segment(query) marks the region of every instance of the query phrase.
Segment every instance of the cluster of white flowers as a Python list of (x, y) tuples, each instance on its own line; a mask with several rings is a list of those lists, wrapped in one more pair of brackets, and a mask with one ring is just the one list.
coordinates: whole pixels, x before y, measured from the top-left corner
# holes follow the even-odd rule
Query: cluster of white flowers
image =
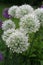
[(24, 36), (24, 32), (23, 34), (19, 29), (15, 29), (15, 25), (14, 22), (9, 19), (9, 20), (4, 21), (2, 27), (2, 28), (4, 31), (3, 36), (2, 34), (2, 38), (6, 43), (6, 44), (10, 49), (11, 50), (14, 52), (18, 53), (22, 53), (22, 52), (27, 50), (29, 45), (28, 40), (28, 38), (25, 34)]
[(13, 6), (9, 8), (8, 13), (10, 15), (13, 17), (15, 17), (16, 11), (18, 7), (19, 6)]
[(34, 14), (30, 14), (26, 15), (20, 19), (20, 24), (21, 30), (23, 28), (26, 33), (30, 33), (38, 31), (38, 30), (40, 26), (39, 20), (37, 18)]
[[(6, 44), (10, 49), (11, 50), (14, 52), (19, 53), (21, 53), (27, 50), (30, 45), (29, 38), (29, 34), (32, 33), (36, 33), (36, 31), (38, 31), (40, 27), (40, 21), (43, 22), (43, 9), (39, 8), (34, 11), (34, 10), (30, 5), (27, 4), (20, 6), (13, 6), (9, 8), (8, 13), (10, 15), (14, 18), (14, 21), (16, 17), (17, 21), (19, 18), (19, 28), (16, 29), (15, 26), (14, 22), (10, 19), (3, 22), (2, 26), (2, 30), (4, 30), (4, 32), (2, 36), (2, 38), (6, 43)], [(27, 34), (28, 32), (28, 36)], [(42, 23), (42, 25), (43, 25), (43, 24)]]
[(27, 50), (29, 45), (28, 41), (28, 37), (24, 35), (24, 34), (19, 31), (16, 30), (15, 32), (10, 35), (10, 36), (6, 41), (6, 45), (11, 48), (9, 49), (12, 50), (14, 52), (18, 53), (22, 53), (22, 52)]
[(43, 27), (43, 8), (38, 8), (36, 9), (35, 9), (34, 13), (35, 13), (41, 24)]
[(10, 20), (5, 20), (2, 25), (2, 29), (5, 31), (12, 28), (15, 28), (15, 25), (13, 21), (9, 19)]
[(8, 29), (6, 32), (5, 30), (2, 36), (2, 38), (5, 42), (7, 40), (10, 35), (14, 32), (15, 32), (15, 29), (11, 28), (13, 29)]
[(17, 7), (19, 6), (13, 6), (9, 8), (8, 13), (10, 15), (13, 17), (20, 18), (25, 15), (33, 12), (34, 9), (29, 5), (26, 4), (24, 5)]
[(16, 17), (19, 18), (23, 17), (24, 15), (32, 13), (34, 10), (30, 5), (25, 5), (27, 4), (20, 6), (16, 11)]

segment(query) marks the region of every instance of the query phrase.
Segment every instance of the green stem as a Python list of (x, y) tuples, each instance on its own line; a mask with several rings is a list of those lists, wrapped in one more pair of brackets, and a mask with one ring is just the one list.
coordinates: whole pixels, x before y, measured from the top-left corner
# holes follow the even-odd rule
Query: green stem
[(5, 64), (3, 65), (9, 65), (9, 50), (10, 49), (6, 48), (6, 53), (5, 60)]

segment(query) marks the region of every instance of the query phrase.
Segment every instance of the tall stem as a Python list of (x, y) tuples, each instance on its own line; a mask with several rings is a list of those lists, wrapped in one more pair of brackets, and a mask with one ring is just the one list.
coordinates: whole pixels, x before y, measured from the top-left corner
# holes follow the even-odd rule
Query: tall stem
[(6, 52), (5, 61), (4, 65), (9, 65), (9, 50), (10, 49), (6, 48)]

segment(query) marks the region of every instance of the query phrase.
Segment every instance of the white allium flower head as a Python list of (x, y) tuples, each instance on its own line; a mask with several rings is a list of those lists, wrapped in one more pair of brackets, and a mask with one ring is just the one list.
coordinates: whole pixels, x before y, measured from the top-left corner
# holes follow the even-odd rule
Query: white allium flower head
[(5, 31), (9, 29), (14, 28), (15, 30), (15, 25), (13, 21), (9, 19), (10, 20), (5, 20), (2, 25), (2, 29)]
[(13, 17), (15, 17), (15, 13), (18, 7), (19, 6), (13, 6), (9, 8), (8, 13), (10, 15)]
[(6, 32), (5, 30), (2, 36), (2, 38), (5, 42), (14, 31), (15, 33), (15, 29), (8, 29)]
[(34, 12), (37, 16), (37, 17), (40, 21), (40, 22), (43, 27), (43, 8), (39, 8), (34, 11)]
[(35, 14), (30, 14), (26, 15), (20, 19), (20, 24), (19, 22), (20, 28), (25, 29), (23, 30), (27, 33), (30, 33), (38, 31), (38, 30), (40, 26), (39, 20), (37, 18)]
[(20, 27), (19, 30), (26, 35), (27, 31), (24, 30), (24, 28)]
[(6, 41), (6, 45), (11, 48), (9, 49), (12, 50), (12, 51), (17, 53), (21, 53), (27, 50), (29, 45), (28, 41), (28, 37), (24, 35), (24, 34), (17, 30), (16, 30), (14, 34), (13, 32), (10, 36)]
[(19, 18), (23, 17), (25, 15), (33, 12), (34, 10), (30, 5), (26, 4), (20, 6), (19, 7), (16, 11), (16, 17)]

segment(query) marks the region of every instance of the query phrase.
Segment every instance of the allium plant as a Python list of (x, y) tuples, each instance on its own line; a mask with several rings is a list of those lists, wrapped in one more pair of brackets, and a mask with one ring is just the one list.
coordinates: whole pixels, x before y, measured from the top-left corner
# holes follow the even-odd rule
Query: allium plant
[(8, 13), (9, 8), (5, 8), (3, 11), (2, 15), (6, 18), (8, 19), (11, 18), (11, 14), (10, 16)]
[(14, 28), (15, 30), (15, 24), (11, 21), (13, 20), (8, 19), (10, 20), (5, 20), (2, 25), (2, 29), (5, 31), (9, 29), (10, 29)]
[(8, 13), (10, 15), (13, 17), (15, 17), (16, 9), (17, 11), (18, 6), (13, 6), (9, 8)]
[(2, 53), (0, 51), (0, 61), (4, 60), (2, 59), (4, 58)]
[[(35, 9), (35, 10), (32, 8), (33, 7), (27, 4), (25, 4), (20, 6), (16, 6), (15, 5), (11, 7), (8, 9), (8, 15), (10, 15), (12, 18), (9, 19), (4, 21), (2, 25), (2, 30), (3, 30), (2, 39), (3, 39), (3, 41), (5, 41), (5, 44), (10, 49), (9, 51), (13, 52), (14, 55), (16, 52), (17, 54), (27, 55), (28, 57), (31, 57), (31, 54), (33, 57), (35, 56), (36, 58), (37, 54), (34, 55), (34, 56), (32, 55), (33, 53), (31, 53), (31, 49), (33, 52), (34, 50), (32, 50), (33, 47), (35, 44), (36, 39), (38, 39), (37, 36), (40, 31), (40, 28), (43, 26), (43, 8), (38, 8), (38, 9)], [(36, 43), (36, 50), (37, 50), (37, 47), (40, 48), (37, 46), (37, 43)], [(16, 28), (16, 25), (18, 26), (19, 25), (19, 27), (18, 28)], [(40, 45), (40, 42), (39, 45)], [(17, 24), (17, 23), (19, 23)], [(36, 53), (34, 52), (34, 53)], [(34, 41), (35, 40), (35, 41)], [(33, 44), (34, 44), (34, 45)], [(37, 52), (37, 51), (36, 51)]]
[(41, 5), (41, 8), (43, 8), (43, 5)]
[(35, 10), (29, 5), (25, 4), (26, 5), (19, 6), (16, 11), (16, 17), (19, 18), (23, 17), (23, 16), (31, 13)]
[(30, 33), (38, 31), (38, 30), (40, 27), (40, 22), (39, 21), (35, 15), (36, 14), (30, 14), (26, 15), (20, 19), (20, 24), (19, 22), (20, 27), (24, 29), (24, 31), (27, 31), (25, 32)]
[(43, 25), (43, 8), (37, 8), (39, 9), (35, 9), (34, 13), (35, 13), (41, 24), (42, 27)]
[(6, 32), (5, 30), (2, 36), (3, 40), (6, 41), (9, 36), (14, 32), (15, 32), (15, 29), (11, 28), (13, 29), (8, 29)]
[(24, 35), (24, 34), (19, 31), (16, 30), (15, 32), (10, 35), (10, 36), (6, 41), (6, 45), (11, 48), (9, 49), (12, 50), (12, 51), (17, 53), (21, 53), (27, 50), (29, 45), (28, 41), (28, 37)]

